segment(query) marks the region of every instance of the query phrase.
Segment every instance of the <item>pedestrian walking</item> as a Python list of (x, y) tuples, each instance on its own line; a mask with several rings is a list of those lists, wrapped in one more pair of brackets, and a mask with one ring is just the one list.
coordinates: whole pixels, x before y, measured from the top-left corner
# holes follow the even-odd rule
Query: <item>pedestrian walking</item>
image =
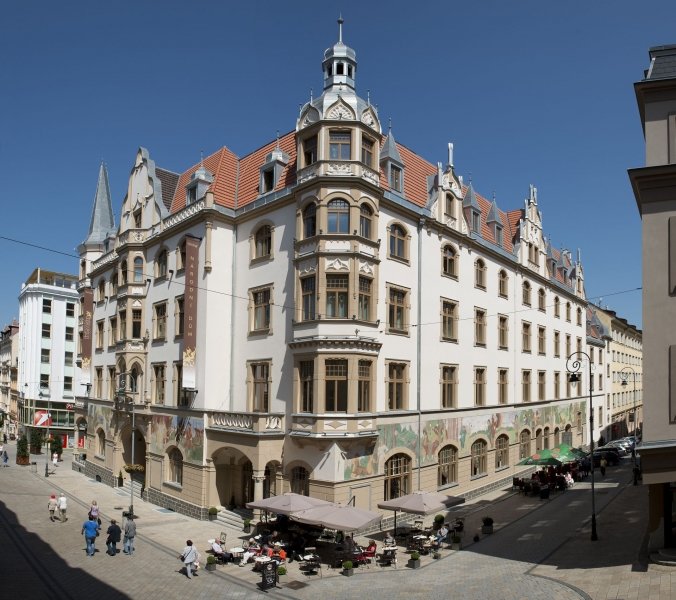
[(111, 556), (116, 556), (117, 552), (116, 544), (120, 542), (122, 533), (120, 528), (117, 524), (116, 520), (112, 519), (110, 525), (107, 530), (107, 537), (106, 541), (107, 547), (107, 553)]
[(606, 456), (602, 456), (600, 460), (600, 466), (601, 476), (605, 476), (606, 473), (607, 461), (605, 457)]
[(3, 467), (8, 467), (8, 458), (9, 460), (8, 454), (6, 450), (3, 450), (2, 455)]
[(3, 435), (3, 443), (6, 444), (7, 444), (7, 435), (5, 432)]
[(136, 525), (133, 516), (129, 515), (127, 519), (124, 529), (124, 545), (123, 552), (131, 556), (134, 550), (134, 539), (136, 535)]
[(55, 512), (57, 508), (57, 499), (56, 494), (52, 493), (48, 501), (48, 508), (50, 516), (50, 521), (54, 522), (55, 520)]
[(193, 544), (192, 540), (187, 540), (186, 545), (180, 558), (184, 564), (186, 569), (186, 574), (189, 579), (192, 579), (193, 567), (194, 563), (197, 562), (198, 555), (196, 550)]
[(95, 542), (96, 538), (99, 534), (99, 527), (97, 522), (93, 518), (89, 517), (88, 520), (83, 523), (81, 532), (85, 537), (87, 546), (86, 548), (87, 556), (94, 556), (95, 552)]
[(53, 466), (56, 467), (58, 466), (58, 453), (54, 452), (52, 455), (52, 458)]
[(99, 508), (96, 500), (93, 500), (90, 507), (89, 512), (89, 516), (95, 519), (100, 526), (101, 522)]
[(60, 519), (62, 523), (68, 520), (67, 517), (67, 500), (65, 494), (62, 492), (57, 501), (57, 508), (59, 511)]

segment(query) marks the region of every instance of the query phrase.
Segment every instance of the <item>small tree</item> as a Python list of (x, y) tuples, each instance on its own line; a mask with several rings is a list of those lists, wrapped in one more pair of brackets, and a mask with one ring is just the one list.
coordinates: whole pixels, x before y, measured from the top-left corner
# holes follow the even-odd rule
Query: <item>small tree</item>
[(30, 442), (31, 452), (36, 454), (40, 454), (42, 449), (43, 441), (43, 433), (40, 431), (34, 431), (31, 436)]
[(50, 454), (57, 453), (60, 460), (63, 451), (63, 447), (62, 443), (61, 436), (53, 436), (50, 446)]
[(27, 439), (25, 435), (22, 435), (17, 442), (16, 459), (16, 463), (22, 465), (30, 464), (30, 457)]

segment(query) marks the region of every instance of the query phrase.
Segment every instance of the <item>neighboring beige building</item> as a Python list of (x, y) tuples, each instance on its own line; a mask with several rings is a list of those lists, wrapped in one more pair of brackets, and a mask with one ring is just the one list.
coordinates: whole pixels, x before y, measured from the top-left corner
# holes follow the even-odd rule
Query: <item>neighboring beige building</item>
[(642, 331), (611, 310), (594, 306), (595, 312), (608, 333), (606, 349), (606, 371), (605, 378), (608, 383), (606, 393), (606, 420), (603, 433), (606, 441), (617, 439), (630, 435), (640, 436), (643, 411), (643, 366)]
[(676, 327), (676, 191), (676, 45), (650, 48), (650, 64), (642, 80), (634, 84), (646, 145), (646, 166), (629, 170), (629, 175), (642, 220), (643, 253), (643, 301), (644, 363), (643, 398), (645, 406), (642, 442), (639, 447), (643, 473), (643, 484), (650, 486), (649, 524), (651, 548), (676, 546), (676, 537), (673, 532), (676, 483)]
[(0, 331), (0, 411), (2, 415), (2, 428), (0, 428), (0, 435), (5, 434), (9, 437), (16, 435), (18, 414), (17, 381), (19, 345), (19, 336), (15, 335), (19, 332), (19, 324), (15, 321)]

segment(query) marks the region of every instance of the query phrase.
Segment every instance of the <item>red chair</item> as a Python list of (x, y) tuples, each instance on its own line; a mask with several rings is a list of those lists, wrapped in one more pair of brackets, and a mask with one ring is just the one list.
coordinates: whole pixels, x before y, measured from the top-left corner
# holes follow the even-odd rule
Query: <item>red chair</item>
[(357, 563), (365, 565), (370, 569), (370, 564), (376, 560), (376, 553), (377, 547), (375, 543), (372, 543), (366, 548), (361, 550), (361, 551), (357, 558)]

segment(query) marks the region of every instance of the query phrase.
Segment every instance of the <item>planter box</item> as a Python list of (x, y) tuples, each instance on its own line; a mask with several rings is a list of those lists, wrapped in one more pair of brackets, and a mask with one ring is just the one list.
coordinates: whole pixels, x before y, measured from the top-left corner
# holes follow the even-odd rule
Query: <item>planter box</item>
[(215, 571), (216, 569), (217, 564), (215, 563), (208, 563), (205, 565), (205, 569), (208, 571)]
[(217, 520), (217, 514), (213, 514), (209, 513), (208, 516), (210, 521), (214, 521)]
[(421, 563), (420, 559), (415, 560), (413, 559), (409, 559), (407, 565), (410, 568), (415, 569), (420, 568)]
[(16, 460), (16, 464), (26, 466), (30, 464), (30, 458), (29, 456), (19, 457), (17, 455)]
[(348, 577), (353, 576), (354, 572), (354, 570), (353, 568), (351, 569), (343, 569), (342, 574)]
[(481, 530), (483, 534), (488, 535), (493, 534), (493, 525), (483, 525), (481, 529)]

